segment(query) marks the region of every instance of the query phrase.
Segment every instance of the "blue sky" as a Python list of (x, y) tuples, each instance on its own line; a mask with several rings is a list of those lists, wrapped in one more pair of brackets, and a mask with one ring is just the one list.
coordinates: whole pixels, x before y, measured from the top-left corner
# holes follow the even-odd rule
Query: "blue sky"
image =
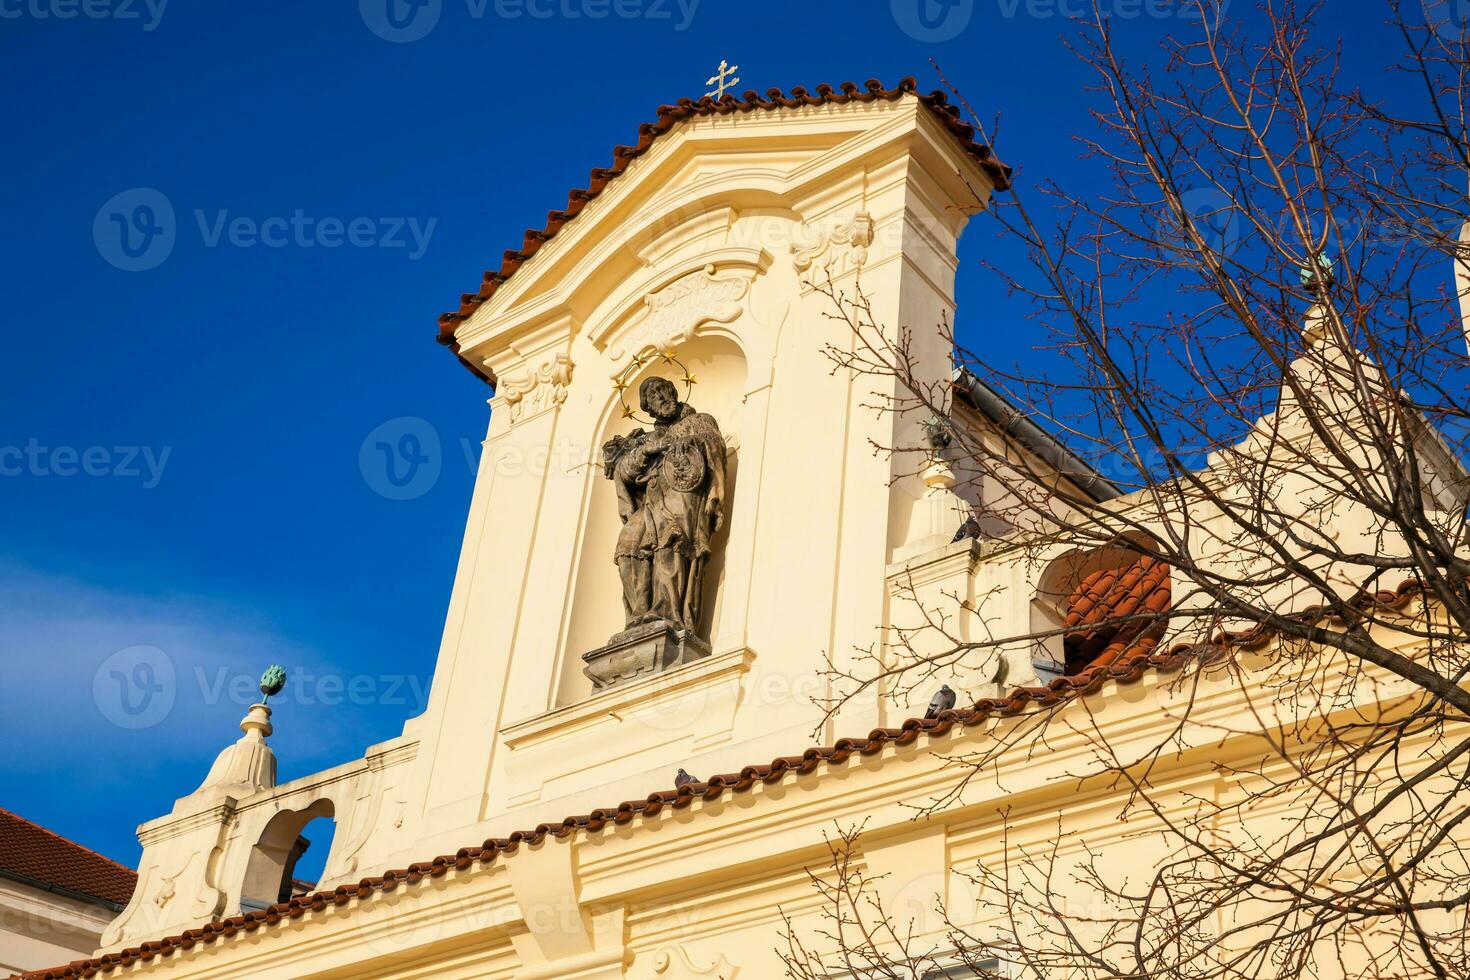
[[(1051, 176), (1085, 188), (1092, 179), (1070, 135), (1088, 128), (1088, 75), (1061, 47), (1076, 0), (880, 0), (756, 5), (697, 0), (396, 0), (392, 19), (383, 0), (237, 4), (104, 0), (0, 0), (0, 79), (5, 87), (4, 264), (5, 353), (0, 362), (0, 644), (6, 675), (0, 803), (127, 863), (139, 857), (133, 829), (194, 788), (236, 729), (260, 670), (279, 661), (297, 677), (277, 706), (275, 745), (284, 779), (348, 760), (419, 712), (431, 677), (486, 414), (486, 389), (434, 343), (435, 318), (553, 208), (665, 101), (698, 94), (722, 57), (739, 64), (740, 89), (917, 75), (928, 89), (933, 55), (981, 111), (1004, 113), (999, 149), (1025, 181)], [(977, 264), (995, 240), (977, 228), (964, 241), (959, 323), (970, 343), (1000, 362), (1025, 361), (1033, 344), (1020, 309)], [(1166, 0), (1116, 0), (1125, 48), (1147, 56), (1178, 22)], [(1380, 78), (1379, 15), (1336, 4), (1349, 64)], [(410, 433), (431, 463), (403, 490), (372, 467), (374, 444)]]

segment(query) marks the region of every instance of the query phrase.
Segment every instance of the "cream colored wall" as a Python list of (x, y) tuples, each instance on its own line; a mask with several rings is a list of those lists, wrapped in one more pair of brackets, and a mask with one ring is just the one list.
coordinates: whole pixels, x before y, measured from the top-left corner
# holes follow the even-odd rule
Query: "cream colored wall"
[[(325, 885), (669, 786), (679, 766), (701, 774), (729, 771), (846, 729), (867, 730), (884, 716), (875, 694), (858, 701), (839, 720), (822, 725), (826, 657), (842, 662), (880, 639), (889, 561), (900, 550), (922, 550), (943, 530), (909, 460), (889, 460), (872, 448), (906, 440), (927, 412), (901, 418), (869, 407), (896, 395), (893, 379), (834, 368), (829, 348), (850, 349), (855, 339), (817, 283), (862, 296), (889, 330), (951, 316), (957, 235), (988, 193), (988, 178), (914, 98), (690, 120), (659, 140), (458, 330), (462, 356), (484, 364), (498, 379), (428, 708), (394, 744), (341, 768), (239, 798), (181, 801), (174, 813), (145, 825), (140, 893), (103, 942), (111, 949), (237, 911), (253, 844), (277, 815), (322, 803), (339, 824)], [(671, 350), (699, 379), (690, 401), (718, 418), (728, 439), (734, 477), (722, 552), (712, 567), (708, 612), (714, 655), (680, 674), (590, 700), (579, 658), (621, 626), (619, 584), (608, 546), (616, 524), (598, 449), (609, 433), (628, 431), (612, 383), (640, 353)], [(921, 374), (947, 386), (952, 364), (941, 342), (925, 337), (917, 349)]]
[(44, 968), (87, 957), (97, 948), (101, 934), (115, 914), (109, 908), (0, 876), (0, 975)]

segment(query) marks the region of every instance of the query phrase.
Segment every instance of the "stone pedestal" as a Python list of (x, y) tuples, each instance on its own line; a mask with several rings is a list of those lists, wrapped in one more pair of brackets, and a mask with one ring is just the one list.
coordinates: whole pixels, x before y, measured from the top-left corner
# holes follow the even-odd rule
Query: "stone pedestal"
[(616, 635), (605, 645), (583, 655), (585, 675), (593, 681), (594, 690), (602, 690), (637, 679), (661, 673), (709, 656), (711, 649), (710, 645), (693, 634), (666, 621), (658, 621), (628, 629)]

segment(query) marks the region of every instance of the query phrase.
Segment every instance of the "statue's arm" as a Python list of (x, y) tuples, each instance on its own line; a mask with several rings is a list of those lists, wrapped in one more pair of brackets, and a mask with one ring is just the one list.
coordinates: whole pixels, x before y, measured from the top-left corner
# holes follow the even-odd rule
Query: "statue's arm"
[(702, 439), (709, 464), (710, 482), (705, 508), (705, 515), (709, 519), (712, 532), (717, 532), (723, 524), (726, 495), (726, 446), (717, 424), (711, 416), (702, 416), (701, 421), (707, 421), (707, 425), (703, 426)]
[(630, 483), (629, 465), (632, 461), (629, 453), (623, 453), (607, 475), (615, 487), (619, 517), (625, 524), (636, 510), (636, 501)]

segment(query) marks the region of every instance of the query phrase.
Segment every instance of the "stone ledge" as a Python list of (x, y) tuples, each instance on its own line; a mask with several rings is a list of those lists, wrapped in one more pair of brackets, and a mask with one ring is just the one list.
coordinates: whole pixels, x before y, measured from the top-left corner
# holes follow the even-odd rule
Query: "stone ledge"
[(661, 673), (596, 692), (586, 700), (500, 728), (500, 736), (507, 751), (505, 776), (516, 790), (506, 801), (511, 808), (539, 800), (551, 784), (556, 784), (554, 795), (577, 792), (607, 780), (598, 770), (615, 762), (631, 769), (669, 767), (708, 746), (721, 744), (733, 736), (736, 715), (755, 653), (745, 646), (737, 646)]
[(963, 539), (934, 546), (921, 541), (896, 550), (885, 570), (886, 577), (890, 580), (901, 575), (921, 575), (927, 570), (930, 575), (947, 575), (947, 569), (937, 572), (930, 570), (932, 566), (962, 558), (972, 565), (989, 556), (991, 541), (979, 539)]
[(525, 747), (547, 736), (581, 727), (608, 717), (621, 721), (620, 713), (628, 713), (634, 708), (672, 698), (691, 689), (708, 687), (725, 679), (726, 675), (747, 673), (755, 658), (755, 652), (742, 646), (700, 659), (667, 672), (595, 692), (587, 700), (555, 709), (500, 729), (505, 745), (512, 750)]

